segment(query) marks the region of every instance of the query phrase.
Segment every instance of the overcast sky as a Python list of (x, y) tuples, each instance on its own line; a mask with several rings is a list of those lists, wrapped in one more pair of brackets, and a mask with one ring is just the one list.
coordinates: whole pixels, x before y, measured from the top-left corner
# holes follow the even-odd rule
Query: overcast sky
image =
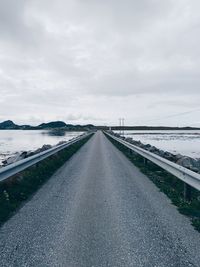
[(180, 126), (189, 125), (200, 126), (200, 0), (194, 0), (55, 0), (0, 0), (0, 121), (11, 119), (18, 123), (36, 124), (53, 120), (63, 120), (68, 123), (91, 123), (104, 125), (117, 124), (120, 117), (124, 117), (127, 125), (167, 125)]

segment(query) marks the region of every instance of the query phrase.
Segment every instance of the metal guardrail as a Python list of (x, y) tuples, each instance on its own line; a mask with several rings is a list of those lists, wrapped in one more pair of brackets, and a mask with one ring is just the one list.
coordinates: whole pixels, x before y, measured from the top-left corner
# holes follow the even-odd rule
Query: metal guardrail
[(18, 161), (7, 166), (1, 168), (0, 171), (0, 182), (1, 182), (14, 175), (41, 161), (58, 152), (78, 142), (79, 141), (84, 139), (92, 134), (93, 133), (89, 133), (79, 136), (72, 140), (68, 142), (54, 147), (44, 151), (37, 154), (24, 159)]
[(200, 191), (200, 174), (194, 172), (184, 167), (172, 162), (157, 155), (127, 142), (110, 134), (109, 133), (104, 131), (104, 133), (113, 139), (122, 144), (131, 150), (137, 153), (146, 159), (152, 162), (175, 176), (181, 180), (185, 183), (196, 189)]

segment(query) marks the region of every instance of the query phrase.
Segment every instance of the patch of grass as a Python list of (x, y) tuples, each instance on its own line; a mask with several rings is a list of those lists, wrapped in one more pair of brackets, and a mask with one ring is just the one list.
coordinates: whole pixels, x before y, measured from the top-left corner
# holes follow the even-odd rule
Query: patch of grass
[(0, 225), (13, 215), (17, 209), (19, 209), (22, 204), (27, 200), (53, 175), (57, 169), (61, 167), (76, 151), (88, 141), (91, 136), (90, 136), (80, 141), (61, 151), (54, 155), (53, 155), (16, 175), (7, 179), (6, 181), (0, 183)]
[(200, 192), (192, 187), (191, 192), (191, 201), (185, 201), (183, 193), (184, 191), (184, 183), (180, 180), (174, 176), (148, 160), (147, 165), (144, 164), (144, 158), (139, 155), (135, 153), (130, 153), (130, 149), (127, 148), (121, 144), (111, 138), (107, 136), (107, 137), (119, 150), (123, 152), (130, 161), (141, 170), (141, 172), (148, 176), (150, 180), (154, 182), (155, 185), (171, 199), (172, 203), (178, 207), (179, 212), (189, 217), (193, 226), (200, 232)]

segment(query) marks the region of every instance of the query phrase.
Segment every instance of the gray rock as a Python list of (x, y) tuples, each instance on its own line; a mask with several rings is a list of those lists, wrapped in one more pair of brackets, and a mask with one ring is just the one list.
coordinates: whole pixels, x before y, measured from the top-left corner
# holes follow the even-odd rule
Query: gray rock
[(36, 154), (34, 151), (28, 151), (26, 155), (26, 159), (27, 158)]
[[(56, 146), (61, 145), (67, 143), (66, 141), (62, 141), (58, 142)], [(74, 138), (70, 139), (73, 140), (73, 139)]]
[(165, 151), (161, 150), (159, 150), (159, 155), (162, 157), (164, 157), (165, 153)]
[(140, 142), (142, 141), (137, 141), (137, 145), (140, 147), (145, 145)]
[(198, 167), (200, 168), (200, 159), (198, 158), (196, 159)]
[(44, 151), (49, 149), (53, 147), (52, 146), (48, 144), (44, 144), (41, 149), (41, 151)]
[(199, 165), (197, 160), (189, 157), (183, 156), (183, 157), (179, 159), (176, 163), (186, 168), (193, 169), (195, 168), (196, 170), (196, 168), (199, 169)]
[(174, 161), (174, 155), (172, 153), (165, 151), (163, 156), (166, 160), (167, 159), (171, 161)]
[(40, 148), (34, 151), (33, 153), (36, 154), (42, 152), (51, 148), (52, 148), (52, 146), (48, 144), (43, 145), (41, 148)]
[[(53, 147), (52, 146), (48, 144), (43, 145), (41, 148), (36, 149), (38, 150), (32, 151), (28, 151), (18, 152), (16, 153), (12, 156), (8, 158), (3, 161), (2, 160), (2, 165), (5, 166), (6, 166), (13, 163), (23, 159), (26, 158), (27, 158), (34, 155), (49, 149)], [(61, 142), (60, 143), (61, 145)]]
[(150, 144), (146, 144), (142, 146), (146, 147), (144, 148), (148, 150), (152, 147)]
[(147, 150), (150, 152), (154, 153), (160, 150), (158, 149), (154, 146), (152, 146)]
[(180, 154), (176, 154), (175, 157), (176, 162), (177, 161), (183, 157), (184, 156)]
[(128, 137), (127, 139), (126, 137), (126, 141), (131, 143), (132, 139), (133, 138)]
[(139, 146), (137, 141), (133, 140), (131, 140), (130, 143), (134, 145)]
[(26, 158), (27, 152), (25, 151), (23, 152), (18, 152), (14, 155), (10, 157), (2, 162), (4, 166), (11, 164), (20, 160)]

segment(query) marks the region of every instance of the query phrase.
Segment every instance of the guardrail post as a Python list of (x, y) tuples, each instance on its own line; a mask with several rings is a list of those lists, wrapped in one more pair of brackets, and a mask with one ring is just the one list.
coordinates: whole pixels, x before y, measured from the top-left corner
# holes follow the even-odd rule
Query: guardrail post
[(147, 165), (148, 160), (145, 158), (143, 158), (144, 164), (145, 165)]
[(191, 186), (186, 183), (184, 183), (184, 200), (186, 201), (190, 201), (191, 199), (191, 188), (192, 190)]

